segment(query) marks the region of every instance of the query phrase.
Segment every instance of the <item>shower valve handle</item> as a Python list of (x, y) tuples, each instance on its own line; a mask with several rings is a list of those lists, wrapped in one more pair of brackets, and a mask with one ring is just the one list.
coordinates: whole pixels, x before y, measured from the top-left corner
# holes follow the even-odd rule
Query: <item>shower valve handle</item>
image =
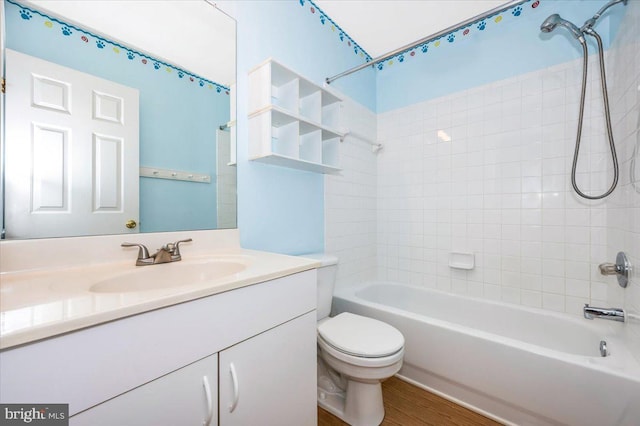
[(618, 267), (616, 264), (610, 263), (604, 263), (599, 265), (599, 269), (601, 274), (604, 275), (616, 275), (619, 271)]
[(631, 266), (629, 262), (627, 257), (624, 252), (618, 252), (616, 259), (616, 263), (604, 263), (599, 265), (599, 270), (602, 275), (617, 275), (618, 282), (621, 287), (625, 288), (628, 284), (628, 280), (631, 270)]

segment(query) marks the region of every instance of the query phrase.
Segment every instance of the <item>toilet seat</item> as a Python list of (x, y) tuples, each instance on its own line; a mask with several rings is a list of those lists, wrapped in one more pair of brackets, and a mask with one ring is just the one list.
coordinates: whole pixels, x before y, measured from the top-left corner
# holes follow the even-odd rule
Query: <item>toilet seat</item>
[(334, 317), (320, 323), (317, 328), (319, 341), (327, 351), (340, 358), (350, 359), (359, 365), (365, 365), (372, 366), (372, 364), (383, 365), (394, 362), (398, 355), (402, 356), (404, 344), (404, 337), (398, 330), (386, 323), (373, 319), (349, 313), (342, 313)]
[(317, 340), (317, 341), (321, 351), (337, 360), (354, 367), (364, 367), (370, 369), (389, 367), (403, 360), (404, 354), (404, 347), (395, 353), (389, 356), (372, 358), (351, 355), (343, 352), (337, 349), (324, 340), (320, 335)]

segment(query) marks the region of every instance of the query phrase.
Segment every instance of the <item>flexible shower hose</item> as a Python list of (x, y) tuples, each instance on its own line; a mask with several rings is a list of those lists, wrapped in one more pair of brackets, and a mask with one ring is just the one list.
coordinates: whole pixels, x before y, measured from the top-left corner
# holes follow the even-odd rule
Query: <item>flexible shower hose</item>
[(613, 192), (617, 185), (619, 177), (619, 167), (614, 143), (606, 82), (603, 46), (601, 37), (592, 29), (587, 29), (584, 33), (593, 37), (597, 40), (603, 101), (604, 105), (606, 126), (608, 139), (612, 160), (614, 172), (613, 182), (608, 190), (602, 194), (593, 196), (583, 193), (579, 188), (576, 181), (577, 165), (579, 154), (582, 131), (586, 91), (588, 60), (588, 50), (586, 42), (582, 43), (583, 51), (583, 73), (580, 105), (577, 134), (572, 166), (571, 181), (573, 188), (579, 196), (592, 200), (597, 200), (605, 198)]

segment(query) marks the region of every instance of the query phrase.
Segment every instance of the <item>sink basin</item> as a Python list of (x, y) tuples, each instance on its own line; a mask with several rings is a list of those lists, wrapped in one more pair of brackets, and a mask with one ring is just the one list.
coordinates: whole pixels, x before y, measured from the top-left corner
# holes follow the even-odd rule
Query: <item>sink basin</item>
[(97, 293), (116, 293), (137, 292), (181, 287), (218, 280), (242, 271), (247, 268), (247, 264), (241, 261), (223, 260), (205, 260), (207, 261), (195, 262), (183, 261), (149, 266), (139, 267), (131, 271), (98, 281), (89, 287), (89, 291)]

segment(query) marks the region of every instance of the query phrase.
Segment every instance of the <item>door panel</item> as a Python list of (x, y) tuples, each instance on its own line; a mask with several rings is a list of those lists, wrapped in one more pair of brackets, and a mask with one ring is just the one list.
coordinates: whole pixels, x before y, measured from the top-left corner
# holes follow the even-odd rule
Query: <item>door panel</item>
[(124, 142), (121, 138), (117, 138), (104, 135), (93, 134), (93, 180), (94, 186), (93, 191), (94, 195), (94, 211), (106, 211), (122, 209), (122, 193), (123, 183), (121, 179), (122, 153)]
[(33, 195), (31, 200), (32, 211), (37, 212), (49, 211), (68, 212), (69, 208), (69, 193), (67, 171), (65, 167), (65, 160), (68, 156), (70, 133), (70, 129), (52, 127), (38, 124), (34, 124), (32, 129), (33, 135), (32, 155)]

